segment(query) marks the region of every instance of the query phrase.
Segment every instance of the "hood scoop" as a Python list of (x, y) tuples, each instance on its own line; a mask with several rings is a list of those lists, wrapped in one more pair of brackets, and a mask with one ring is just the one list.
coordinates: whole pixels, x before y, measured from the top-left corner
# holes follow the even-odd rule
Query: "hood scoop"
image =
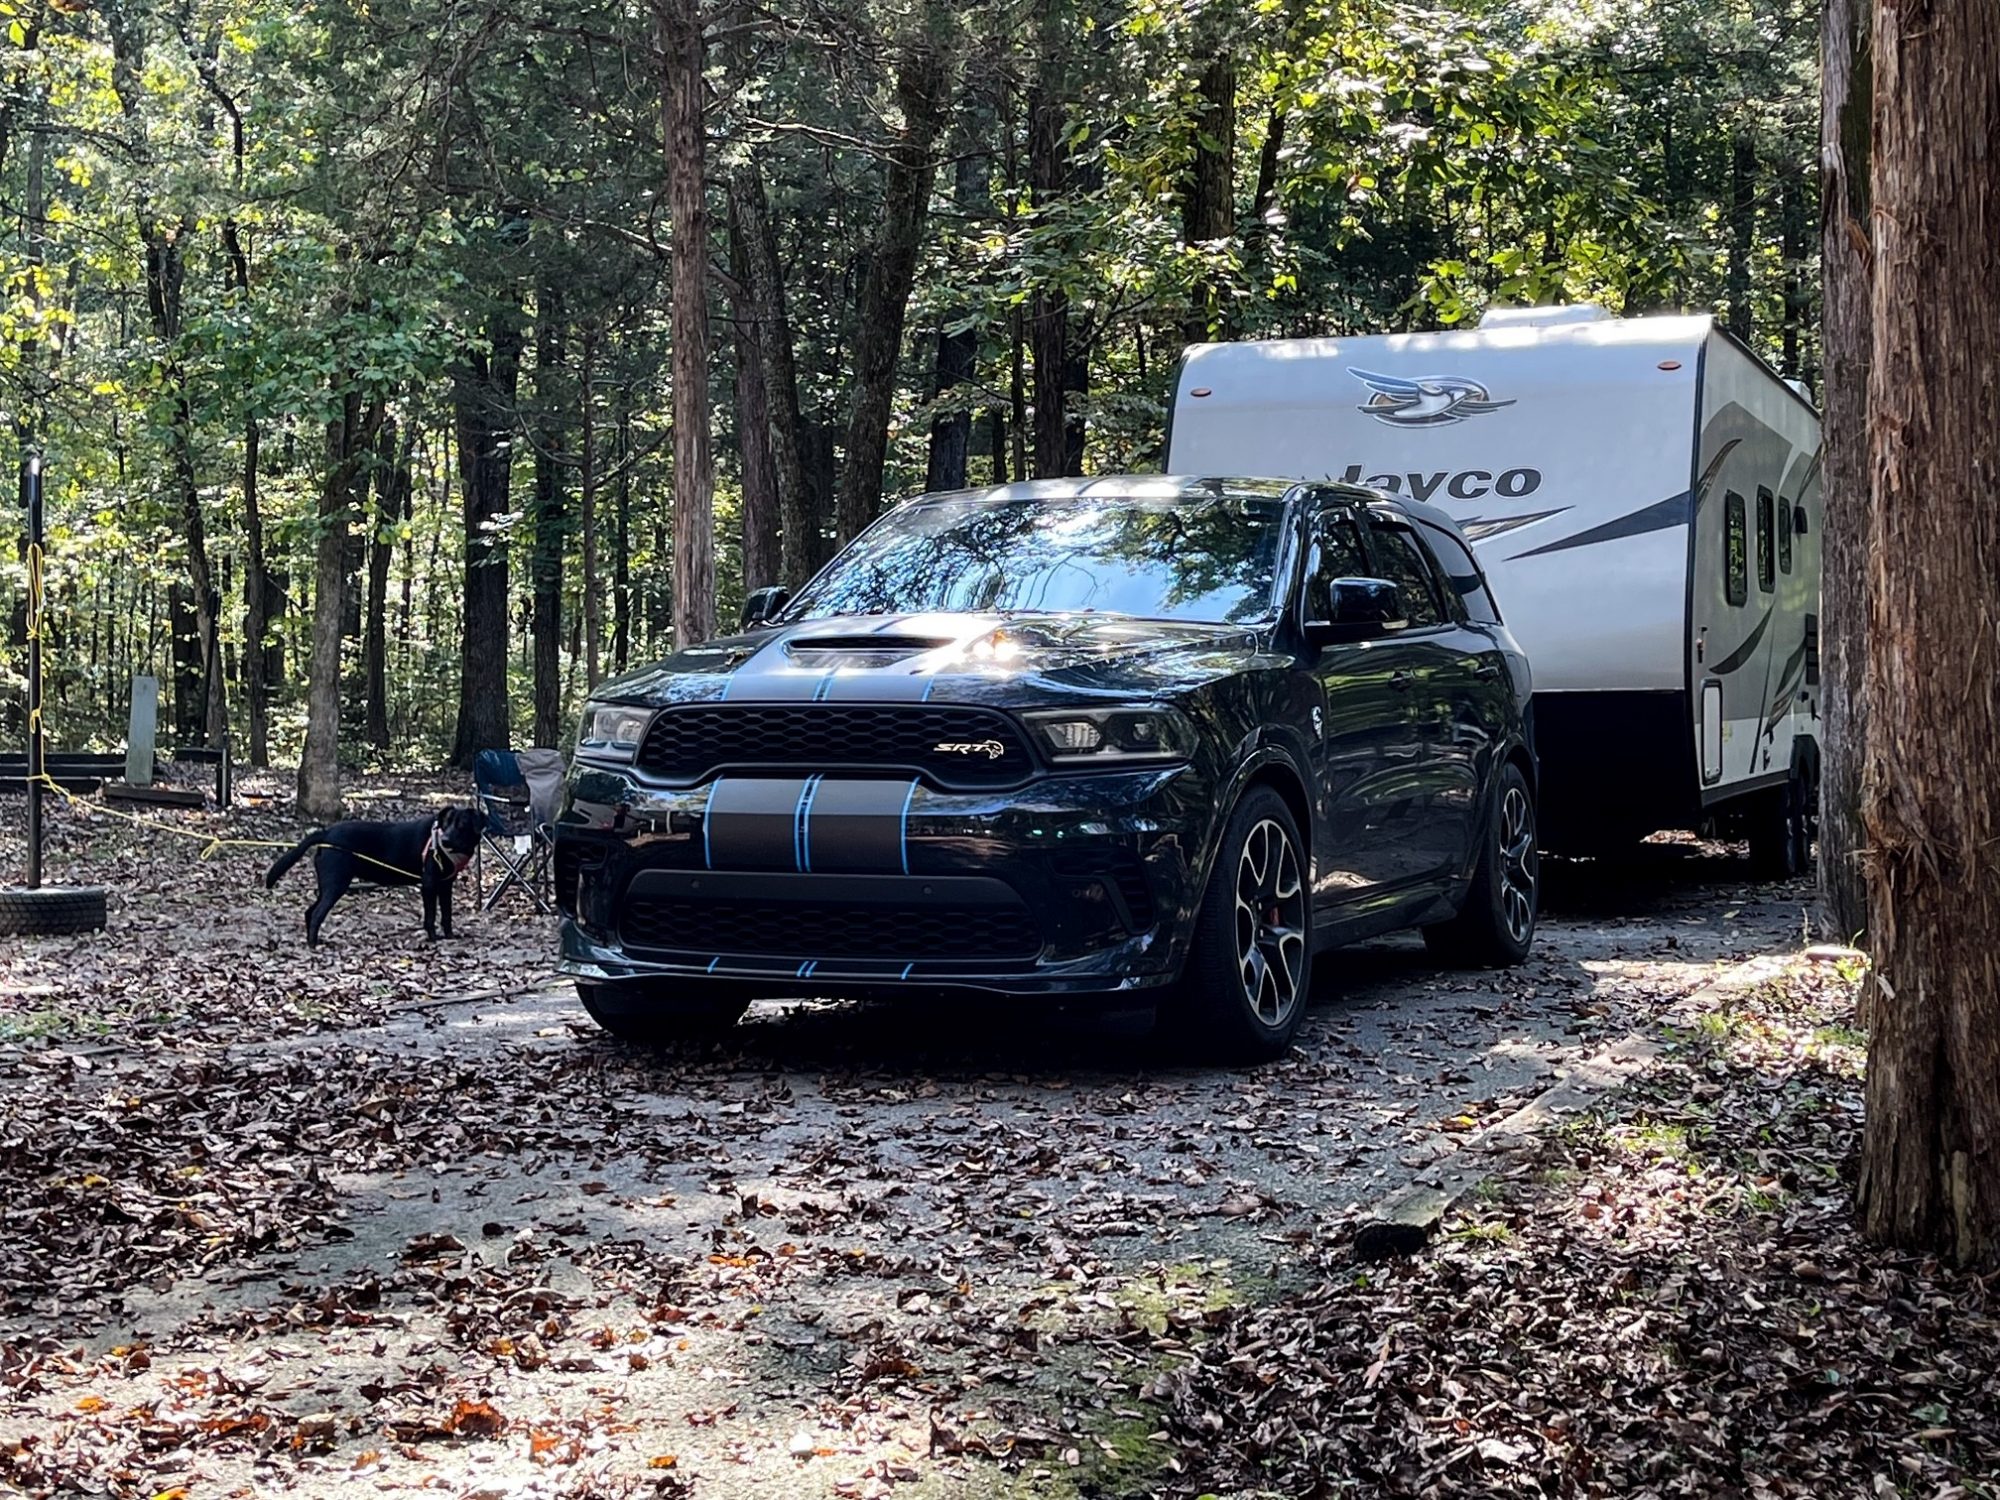
[(951, 638), (907, 635), (849, 634), (794, 639), (786, 644), (787, 654), (795, 658), (820, 656), (865, 657), (894, 660), (921, 654), (954, 644)]

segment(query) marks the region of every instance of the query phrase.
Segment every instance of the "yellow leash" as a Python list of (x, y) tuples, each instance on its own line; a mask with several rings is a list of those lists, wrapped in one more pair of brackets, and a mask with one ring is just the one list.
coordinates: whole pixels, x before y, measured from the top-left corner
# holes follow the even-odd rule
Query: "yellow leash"
[[(196, 858), (204, 862), (221, 850), (231, 847), (289, 849), (297, 847), (296, 843), (278, 840), (231, 837), (215, 837), (113, 809), (91, 801), (60, 785), (45, 771), (40, 777), (30, 779), (55, 792), (73, 805), (95, 814), (113, 817), (142, 828), (202, 842), (204, 846)], [(413, 872), (352, 849), (342, 849), (351, 857), (389, 871), (409, 880), (421, 880), (421, 871)], [(344, 847), (321, 841), (306, 846), (304, 852)]]

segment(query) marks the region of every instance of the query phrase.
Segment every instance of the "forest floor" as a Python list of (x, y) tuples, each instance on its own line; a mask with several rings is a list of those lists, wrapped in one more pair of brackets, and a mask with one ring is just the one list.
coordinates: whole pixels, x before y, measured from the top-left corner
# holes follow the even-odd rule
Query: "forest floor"
[[(1861, 1096), (1850, 965), (1801, 960), (1807, 887), (1755, 885), (1731, 850), (1651, 843), (1616, 865), (1554, 863), (1536, 956), (1509, 973), (1445, 973), (1400, 939), (1337, 955), (1292, 1057), (1253, 1072), (1173, 1065), (1126, 1038), (992, 1007), (921, 1010), (761, 1003), (725, 1043), (649, 1054), (599, 1035), (548, 973), (552, 926), (521, 903), (461, 921), (458, 942), (425, 944), (414, 892), (349, 896), (316, 954), (299, 943), (310, 872), (267, 894), (257, 878), (273, 850), (203, 845), (62, 806), (53, 812), (52, 876), (113, 887), (109, 932), (0, 950), (0, 1492), (134, 1496), (835, 1497), (1436, 1494), (1990, 1495), (2000, 1466), (2000, 1288), (1858, 1244), (1847, 1207)], [(1472, 1150), (1464, 1144), (1635, 1033), (1660, 1049), (1648, 1069), (1504, 1155), (1429, 1247), (1405, 1261), (1358, 1264), (1352, 1234), (1365, 1205)], [(275, 794), (267, 810), (161, 818), (202, 835), (282, 839), (297, 832)], [(370, 779), (355, 805), (420, 809), (446, 790), (429, 780)], [(16, 803), (0, 799), (0, 869), (19, 862)]]

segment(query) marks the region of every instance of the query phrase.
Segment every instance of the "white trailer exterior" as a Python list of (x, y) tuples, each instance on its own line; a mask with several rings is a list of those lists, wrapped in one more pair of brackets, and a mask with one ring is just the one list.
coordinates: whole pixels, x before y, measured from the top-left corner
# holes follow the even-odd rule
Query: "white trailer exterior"
[(1174, 393), (1166, 467), (1174, 474), (1244, 474), (1359, 483), (1424, 499), (1452, 513), (1475, 546), (1507, 621), (1532, 661), (1546, 828), (1552, 845), (1582, 848), (1722, 819), (1748, 831), (1760, 860), (1776, 872), (1803, 862), (1816, 791), (1821, 508), (1819, 416), (1808, 402), (1705, 315), (1614, 319), (1594, 307), (1491, 312), (1478, 328), (1457, 332), (1199, 345), (1186, 353)]

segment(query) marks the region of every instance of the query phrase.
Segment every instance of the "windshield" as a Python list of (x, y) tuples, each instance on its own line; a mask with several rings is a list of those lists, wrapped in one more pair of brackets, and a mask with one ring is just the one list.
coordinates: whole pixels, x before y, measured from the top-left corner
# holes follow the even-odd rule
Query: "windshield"
[(1145, 618), (1224, 623), (1255, 621), (1272, 616), (1284, 510), (1283, 500), (1243, 496), (1149, 499), (1094, 495), (1078, 498), (966, 499), (921, 503), (893, 513), (868, 531), (805, 588), (785, 616), (794, 620), (886, 613), (1092, 611)]

